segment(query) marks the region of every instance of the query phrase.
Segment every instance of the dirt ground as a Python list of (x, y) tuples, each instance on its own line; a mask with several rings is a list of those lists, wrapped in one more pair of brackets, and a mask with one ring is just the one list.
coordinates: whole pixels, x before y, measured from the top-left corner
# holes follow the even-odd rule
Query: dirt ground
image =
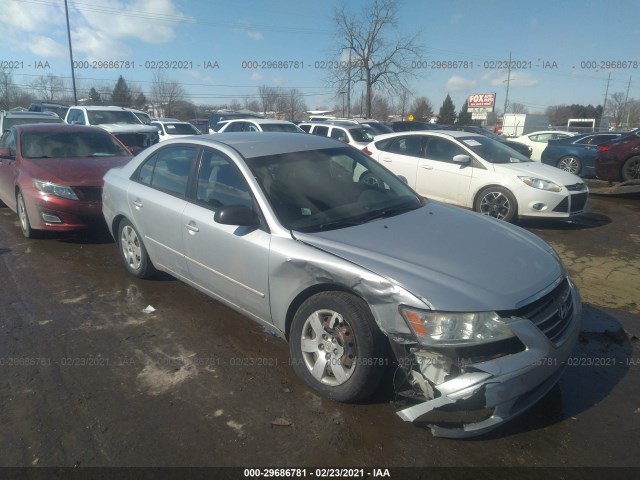
[[(343, 405), (320, 397), (298, 380), (289, 364), (286, 343), (269, 335), (247, 319), (170, 277), (147, 281), (134, 279), (121, 267), (115, 245), (104, 230), (75, 235), (48, 235), (45, 239), (27, 240), (21, 236), (15, 214), (0, 208), (0, 466), (237, 466), (320, 467), (529, 466), (550, 467), (640, 466), (640, 304), (640, 197), (606, 198), (591, 196), (585, 215), (571, 222), (525, 222), (521, 225), (549, 241), (560, 254), (584, 298), (584, 325), (579, 344), (559, 384), (532, 410), (490, 434), (469, 441), (434, 438), (428, 430), (402, 421), (395, 413), (398, 408), (392, 388), (386, 387), (367, 404)], [(156, 309), (151, 313), (142, 312), (148, 305)]]

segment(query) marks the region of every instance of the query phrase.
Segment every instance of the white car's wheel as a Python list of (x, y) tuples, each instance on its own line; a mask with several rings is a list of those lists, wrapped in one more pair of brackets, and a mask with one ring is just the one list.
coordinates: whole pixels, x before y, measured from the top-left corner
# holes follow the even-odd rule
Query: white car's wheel
[(515, 198), (511, 192), (505, 188), (498, 186), (490, 186), (480, 192), (476, 200), (474, 207), (475, 211), (485, 215), (509, 222), (517, 219), (517, 203)]

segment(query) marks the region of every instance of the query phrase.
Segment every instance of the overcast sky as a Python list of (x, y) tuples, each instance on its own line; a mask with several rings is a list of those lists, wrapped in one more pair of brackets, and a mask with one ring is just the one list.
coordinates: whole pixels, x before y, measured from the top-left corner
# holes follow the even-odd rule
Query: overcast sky
[[(308, 108), (330, 108), (339, 103), (337, 92), (329, 87), (326, 61), (339, 44), (331, 18), (333, 8), (343, 2), (336, 0), (228, 0), (68, 0), (74, 58), (81, 65), (93, 67), (93, 61), (129, 61), (115, 69), (95, 68), (75, 69), (79, 85), (116, 80), (119, 75), (148, 94), (155, 67), (168, 64), (167, 77), (181, 83), (195, 103), (218, 104), (256, 94), (259, 85), (295, 87), (304, 93)], [(602, 104), (610, 74), (609, 93), (625, 92), (631, 79), (629, 97), (640, 99), (640, 2), (629, 0), (598, 2), (572, 0), (446, 1), (401, 0), (397, 31), (389, 31), (388, 36), (419, 34), (423, 55), (416, 77), (410, 81), (415, 96), (427, 96), (437, 110), (449, 92), (458, 110), (469, 94), (495, 92), (498, 110), (504, 106), (507, 72), (501, 63), (510, 57), (520, 68), (511, 72), (509, 102), (524, 103), (531, 112), (542, 111), (551, 104)], [(64, 0), (2, 0), (0, 61), (13, 68), (14, 83), (26, 86), (42, 73), (70, 77)], [(248, 68), (256, 61), (261, 67), (263, 61), (297, 62), (289, 69)], [(350, 0), (347, 6), (366, 21), (368, 0)], [(359, 96), (360, 86), (354, 87), (354, 94)]]

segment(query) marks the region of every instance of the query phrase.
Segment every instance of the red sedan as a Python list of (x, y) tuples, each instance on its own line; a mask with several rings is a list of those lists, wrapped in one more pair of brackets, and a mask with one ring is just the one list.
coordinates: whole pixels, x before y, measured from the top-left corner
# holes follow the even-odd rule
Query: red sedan
[(102, 217), (102, 178), (109, 169), (125, 165), (133, 156), (114, 136), (102, 129), (95, 127), (61, 124), (33, 124), (17, 126), (5, 132), (0, 140), (0, 201), (18, 214), (22, 231), (26, 237), (35, 237), (40, 230), (66, 231), (88, 228)]
[(612, 181), (614, 180), (627, 181), (640, 179), (640, 128), (626, 135), (602, 144), (598, 148), (598, 155), (596, 159), (596, 174), (599, 179)]

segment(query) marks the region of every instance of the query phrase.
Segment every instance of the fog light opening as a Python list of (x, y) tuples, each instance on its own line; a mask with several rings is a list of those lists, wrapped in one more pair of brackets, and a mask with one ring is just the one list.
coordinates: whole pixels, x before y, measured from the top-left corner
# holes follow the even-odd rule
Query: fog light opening
[(43, 213), (41, 214), (42, 218), (45, 222), (50, 223), (62, 223), (62, 220), (57, 216), (49, 214)]
[(535, 203), (530, 207), (534, 210), (539, 211), (543, 211), (547, 209), (547, 205), (543, 203)]

